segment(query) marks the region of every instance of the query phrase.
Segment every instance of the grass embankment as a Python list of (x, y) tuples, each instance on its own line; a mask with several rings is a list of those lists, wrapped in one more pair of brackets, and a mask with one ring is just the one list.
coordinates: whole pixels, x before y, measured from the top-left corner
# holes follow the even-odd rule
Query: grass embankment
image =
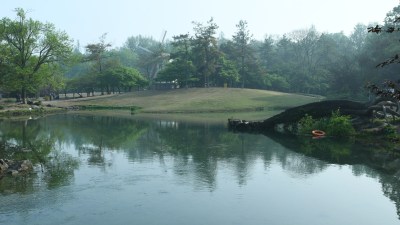
[(202, 113), (225, 112), (239, 112), (263, 110), (280, 110), (295, 106), (320, 100), (316, 97), (285, 93), (261, 90), (247, 89), (200, 88), (192, 88), (190, 89), (180, 89), (160, 91), (146, 91), (127, 93), (116, 95), (112, 95), (108, 97), (104, 96), (100, 98), (93, 97), (70, 100), (46, 102), (59, 107), (84, 106), (89, 106), (93, 108), (100, 107), (104, 108), (111, 107), (125, 107), (127, 108), (135, 106), (141, 109), (137, 112), (146, 113)]
[(32, 105), (25, 104), (15, 103), (14, 99), (1, 99), (0, 102), (0, 117), (21, 117), (37, 115), (41, 115), (55, 113), (56, 113), (64, 111), (66, 110), (62, 108), (51, 107)]
[[(77, 106), (82, 109), (90, 109), (97, 110), (101, 109), (122, 110), (127, 110), (134, 109), (135, 113), (148, 114), (178, 114), (181, 116), (190, 114), (199, 113), (206, 115), (210, 117), (223, 113), (246, 113), (251, 112), (260, 114), (260, 118), (265, 118), (285, 109), (296, 106), (312, 102), (319, 101), (322, 97), (317, 97), (261, 90), (250, 89), (198, 88), (193, 88), (189, 89), (180, 89), (157, 91), (144, 91), (128, 93), (81, 98), (66, 100), (51, 101), (43, 102), (42, 105), (52, 105), (52, 108), (65, 108)], [(13, 107), (6, 106), (0, 112), (9, 110)], [(22, 111), (27, 110), (28, 106), (18, 106), (23, 107)], [(44, 107), (45, 111), (50, 108)]]

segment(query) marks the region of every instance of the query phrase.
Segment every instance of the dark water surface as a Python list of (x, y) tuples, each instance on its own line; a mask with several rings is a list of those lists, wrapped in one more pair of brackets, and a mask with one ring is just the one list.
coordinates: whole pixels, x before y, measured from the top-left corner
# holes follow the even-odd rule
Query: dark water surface
[(0, 121), (0, 140), (10, 146), (22, 146), (25, 150), (1, 151), (0, 157), (32, 158), (35, 163), (42, 163), (43, 167), (36, 166), (32, 175), (17, 178), (7, 177), (0, 180), (0, 224), (36, 224), (40, 225), (95, 224), (198, 225), (219, 225), (232, 224), (243, 225), (274, 224), (315, 225), (328, 224), (353, 225), (400, 224), (397, 211), (400, 200), (400, 182), (393, 175), (380, 172), (373, 165), (371, 156), (356, 149), (353, 143), (345, 141), (298, 139), (294, 137), (256, 135), (231, 133), (224, 125), (199, 123), (104, 116), (76, 115), (56, 115), (34, 120), (22, 121)]

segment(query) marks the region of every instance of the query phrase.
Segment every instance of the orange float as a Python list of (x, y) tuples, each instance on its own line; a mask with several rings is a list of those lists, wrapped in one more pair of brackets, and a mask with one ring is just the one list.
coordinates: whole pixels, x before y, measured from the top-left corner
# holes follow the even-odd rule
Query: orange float
[(322, 137), (326, 135), (327, 134), (323, 131), (319, 130), (313, 130), (312, 133), (313, 136), (316, 137)]

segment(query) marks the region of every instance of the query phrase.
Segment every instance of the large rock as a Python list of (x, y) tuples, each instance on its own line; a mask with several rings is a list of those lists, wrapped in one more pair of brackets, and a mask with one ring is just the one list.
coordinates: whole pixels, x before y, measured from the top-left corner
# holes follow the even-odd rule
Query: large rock
[(0, 159), (0, 174), (3, 173), (5, 173), (7, 170), (9, 166), (8, 165), (9, 160), (8, 162), (8, 160)]
[(25, 172), (29, 171), (33, 169), (33, 165), (32, 165), (31, 161), (27, 160), (23, 160), (20, 165), (20, 168), (17, 170), (20, 172)]
[(33, 169), (33, 165), (31, 161), (29, 160), (16, 161), (4, 159), (0, 159), (0, 175), (5, 174), (11, 174), (14, 176), (28, 172), (32, 170)]

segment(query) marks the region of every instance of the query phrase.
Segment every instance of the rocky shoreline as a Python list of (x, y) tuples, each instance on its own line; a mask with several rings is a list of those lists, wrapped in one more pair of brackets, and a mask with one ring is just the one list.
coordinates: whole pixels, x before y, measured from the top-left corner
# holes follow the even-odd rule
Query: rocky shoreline
[(20, 161), (4, 159), (0, 159), (0, 179), (7, 175), (16, 176), (20, 175), (25, 174), (33, 170), (33, 165), (31, 161), (29, 160), (20, 160)]

